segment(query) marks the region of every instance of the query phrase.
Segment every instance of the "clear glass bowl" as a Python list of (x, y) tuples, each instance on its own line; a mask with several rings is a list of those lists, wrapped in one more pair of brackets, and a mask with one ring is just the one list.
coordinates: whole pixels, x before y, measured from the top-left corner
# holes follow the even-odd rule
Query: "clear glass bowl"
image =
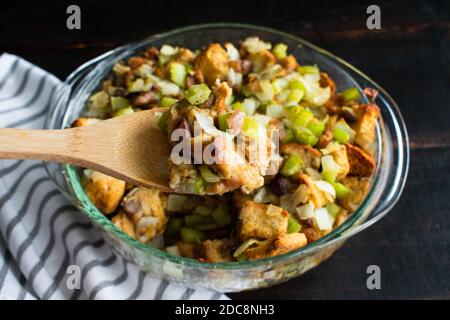
[(296, 56), (302, 64), (318, 64), (320, 68), (330, 74), (340, 89), (351, 87), (363, 88), (370, 87), (377, 89), (380, 93), (376, 101), (381, 110), (381, 116), (377, 127), (378, 145), (377, 170), (372, 182), (372, 188), (360, 206), (346, 222), (328, 235), (302, 248), (279, 256), (255, 261), (216, 263), (203, 263), (192, 259), (175, 256), (134, 240), (119, 229), (91, 203), (80, 184), (78, 169), (70, 165), (63, 166), (55, 163), (46, 163), (47, 171), (62, 191), (92, 222), (117, 252), (154, 276), (167, 279), (194, 288), (205, 288), (225, 292), (233, 292), (269, 286), (296, 277), (313, 268), (329, 257), (350, 237), (367, 228), (387, 214), (399, 198), (406, 180), (409, 163), (409, 152), (408, 137), (405, 125), (397, 105), (385, 91), (367, 76), (346, 62), (304, 40), (289, 34), (262, 27), (227, 23), (191, 26), (152, 36), (141, 41), (124, 46), (108, 52), (86, 63), (73, 72), (54, 94), (50, 111), (46, 123), (48, 129), (65, 128), (82, 113), (87, 99), (100, 85), (101, 80), (107, 76), (115, 62), (137, 54), (148, 46), (159, 46), (166, 44), (183, 46), (195, 49), (213, 42), (237, 42), (249, 36), (257, 36), (272, 43), (282, 42), (288, 45), (290, 52)]

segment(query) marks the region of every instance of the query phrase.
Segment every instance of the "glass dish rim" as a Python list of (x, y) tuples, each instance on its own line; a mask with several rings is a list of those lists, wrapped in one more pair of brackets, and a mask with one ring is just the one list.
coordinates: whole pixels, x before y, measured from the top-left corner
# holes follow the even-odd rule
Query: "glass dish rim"
[[(314, 252), (337, 241), (345, 239), (370, 226), (386, 214), (398, 200), (403, 190), (406, 180), (406, 174), (400, 185), (396, 184), (397, 195), (391, 203), (389, 207), (384, 209), (383, 213), (355, 227), (351, 228), (371, 202), (380, 177), (378, 169), (373, 179), (370, 191), (358, 208), (345, 223), (323, 237), (299, 249), (277, 256), (263, 259), (238, 262), (229, 262), (207, 263), (184, 257), (176, 256), (147, 244), (142, 243), (128, 236), (116, 226), (90, 202), (75, 174), (74, 167), (70, 165), (64, 165), (64, 171), (68, 176), (69, 184), (76, 196), (83, 204), (82, 210), (98, 223), (100, 219), (106, 230), (144, 253), (182, 265), (210, 269), (243, 269), (270, 265), (275, 262), (279, 262)], [(266, 27), (237, 23), (209, 23), (188, 26), (153, 35), (140, 40), (119, 47), (109, 51), (85, 63), (71, 73), (64, 83), (70, 85), (71, 80), (75, 79), (83, 70), (93, 64), (101, 61), (116, 53), (129, 51), (145, 42), (160, 38), (173, 36), (180, 33), (211, 28), (240, 28), (270, 33), (281, 37), (288, 38), (331, 59), (335, 63), (343, 65), (373, 84), (390, 100), (389, 107), (396, 109), (397, 113), (394, 119), (401, 124), (404, 131), (404, 142), (407, 146), (406, 154), (402, 154), (403, 161), (402, 172), (408, 173), (409, 159), (408, 137), (403, 119), (394, 100), (376, 82), (344, 60), (321, 48), (301, 38), (285, 32)], [(384, 148), (383, 142), (379, 140), (379, 147)], [(379, 157), (383, 154), (380, 148)], [(89, 207), (84, 206), (87, 202)]]

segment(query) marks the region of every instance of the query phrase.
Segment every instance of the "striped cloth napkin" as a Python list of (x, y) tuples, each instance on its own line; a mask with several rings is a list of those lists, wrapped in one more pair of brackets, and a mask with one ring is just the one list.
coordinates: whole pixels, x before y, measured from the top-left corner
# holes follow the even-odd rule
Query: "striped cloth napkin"
[[(0, 160), (0, 299), (228, 299), (224, 294), (205, 290), (195, 290), (150, 277), (135, 265), (126, 261), (112, 250), (93, 227), (87, 218), (68, 202), (61, 194), (47, 175), (42, 162), (34, 161)], [(42, 128), (49, 105), (50, 96), (60, 81), (56, 77), (16, 56), (4, 53), (0, 58), (0, 127), (29, 128)], [(81, 289), (69, 289), (66, 284), (68, 275), (66, 272), (69, 265), (78, 265), (81, 271)]]

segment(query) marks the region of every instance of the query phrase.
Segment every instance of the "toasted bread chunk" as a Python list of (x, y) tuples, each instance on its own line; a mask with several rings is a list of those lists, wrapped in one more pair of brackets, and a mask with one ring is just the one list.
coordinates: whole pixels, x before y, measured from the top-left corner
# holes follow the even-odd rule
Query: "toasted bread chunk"
[(250, 248), (245, 251), (245, 254), (248, 259), (259, 259), (271, 257), (285, 253), (297, 249), (306, 245), (307, 243), (307, 239), (304, 233), (293, 233), (281, 235), (272, 241), (264, 243), (259, 246)]
[(233, 261), (232, 250), (234, 246), (234, 241), (227, 239), (215, 239), (213, 240), (207, 240), (203, 242), (200, 247), (201, 254), (200, 254), (202, 258), (209, 262), (218, 262)]
[(375, 130), (376, 126), (376, 121), (380, 114), (380, 110), (376, 105), (372, 104), (362, 105), (362, 109), (358, 111), (359, 115), (358, 120), (354, 128), (356, 132), (355, 143), (362, 147), (362, 148), (366, 150), (370, 150), (371, 145), (375, 142), (376, 134)]
[(239, 217), (240, 221), (240, 237), (242, 241), (250, 238), (265, 239), (274, 239), (279, 236), (287, 233), (288, 219), (289, 213), (278, 206), (270, 205), (258, 204), (252, 201), (247, 201), (242, 209), (241, 209)]
[(317, 169), (320, 167), (320, 162), (321, 152), (308, 145), (293, 143), (281, 144), (280, 150), (281, 154), (290, 155), (296, 155), (300, 157), (303, 161), (303, 168), (311, 167)]
[(121, 200), (124, 194), (125, 190), (126, 183), (125, 182), (96, 171), (92, 171), (86, 186), (85, 191), (89, 198), (96, 207), (105, 214), (109, 214), (115, 211)]
[(204, 51), (197, 57), (195, 64), (195, 71), (202, 74), (206, 82), (210, 85), (214, 84), (216, 79), (223, 80), (226, 78), (228, 71), (228, 57), (227, 53), (219, 43), (212, 44)]
[(119, 213), (112, 218), (112, 222), (124, 232), (133, 238), (136, 238), (135, 230), (134, 225), (133, 223), (123, 211), (120, 211)]
[(333, 143), (328, 144), (325, 150), (327, 150), (326, 153), (333, 157), (333, 160), (339, 165), (340, 169), (337, 174), (337, 180), (341, 180), (342, 179), (349, 174), (350, 170), (350, 166), (346, 146), (336, 143), (331, 142)]
[(276, 57), (268, 50), (262, 50), (262, 51), (255, 53), (250, 53), (247, 58), (247, 59), (251, 61), (253, 68), (253, 72), (257, 72), (256, 73), (260, 72), (269, 66), (270, 66), (276, 63)]
[(181, 256), (195, 259), (199, 257), (200, 248), (198, 244), (182, 241), (178, 241), (176, 244), (179, 250)]
[(352, 212), (357, 209), (360, 204), (366, 195), (370, 185), (370, 182), (368, 178), (361, 178), (352, 176), (348, 176), (341, 181), (346, 187), (350, 189), (349, 194), (344, 198), (338, 200), (338, 204), (344, 208)]
[(168, 219), (165, 212), (167, 196), (159, 191), (145, 188), (135, 188), (125, 196), (121, 204), (121, 208), (134, 223), (136, 227), (135, 230), (137, 238), (141, 241), (145, 243), (153, 240), (156, 235), (161, 234)]
[(354, 176), (367, 177), (371, 176), (375, 168), (375, 162), (371, 155), (366, 152), (360, 148), (356, 146), (346, 143), (345, 147), (347, 151), (347, 155), (350, 166), (349, 174)]

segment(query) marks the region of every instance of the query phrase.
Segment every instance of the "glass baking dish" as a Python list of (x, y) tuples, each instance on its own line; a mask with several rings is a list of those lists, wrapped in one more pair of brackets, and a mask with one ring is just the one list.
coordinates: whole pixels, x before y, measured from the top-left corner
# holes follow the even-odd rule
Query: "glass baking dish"
[(316, 64), (334, 79), (338, 88), (356, 87), (361, 90), (366, 87), (372, 87), (380, 91), (376, 101), (382, 113), (377, 126), (378, 149), (377, 154), (377, 169), (369, 192), (360, 206), (345, 223), (326, 236), (297, 250), (274, 257), (260, 260), (240, 262), (208, 263), (173, 255), (133, 239), (119, 229), (91, 203), (80, 184), (78, 168), (68, 165), (61, 165), (54, 163), (46, 163), (46, 170), (61, 190), (83, 214), (87, 215), (106, 240), (119, 254), (154, 276), (167, 279), (194, 288), (204, 288), (225, 292), (233, 292), (269, 286), (291, 279), (315, 267), (330, 256), (350, 237), (366, 229), (388, 213), (400, 197), (406, 180), (409, 163), (409, 147), (407, 131), (398, 107), (392, 98), (377, 84), (368, 77), (348, 63), (326, 51), (298, 37), (272, 29), (248, 25), (229, 23), (217, 23), (187, 27), (149, 37), (141, 41), (126, 45), (108, 52), (82, 65), (69, 76), (66, 81), (59, 86), (52, 99), (51, 108), (46, 121), (46, 129), (58, 129), (68, 127), (74, 119), (80, 116), (90, 95), (99, 88), (102, 79), (106, 77), (116, 62), (137, 54), (148, 46), (160, 46), (164, 44), (183, 46), (196, 49), (212, 42), (237, 42), (249, 36), (256, 36), (272, 43), (282, 42), (288, 45), (290, 53), (296, 56), (301, 64)]

